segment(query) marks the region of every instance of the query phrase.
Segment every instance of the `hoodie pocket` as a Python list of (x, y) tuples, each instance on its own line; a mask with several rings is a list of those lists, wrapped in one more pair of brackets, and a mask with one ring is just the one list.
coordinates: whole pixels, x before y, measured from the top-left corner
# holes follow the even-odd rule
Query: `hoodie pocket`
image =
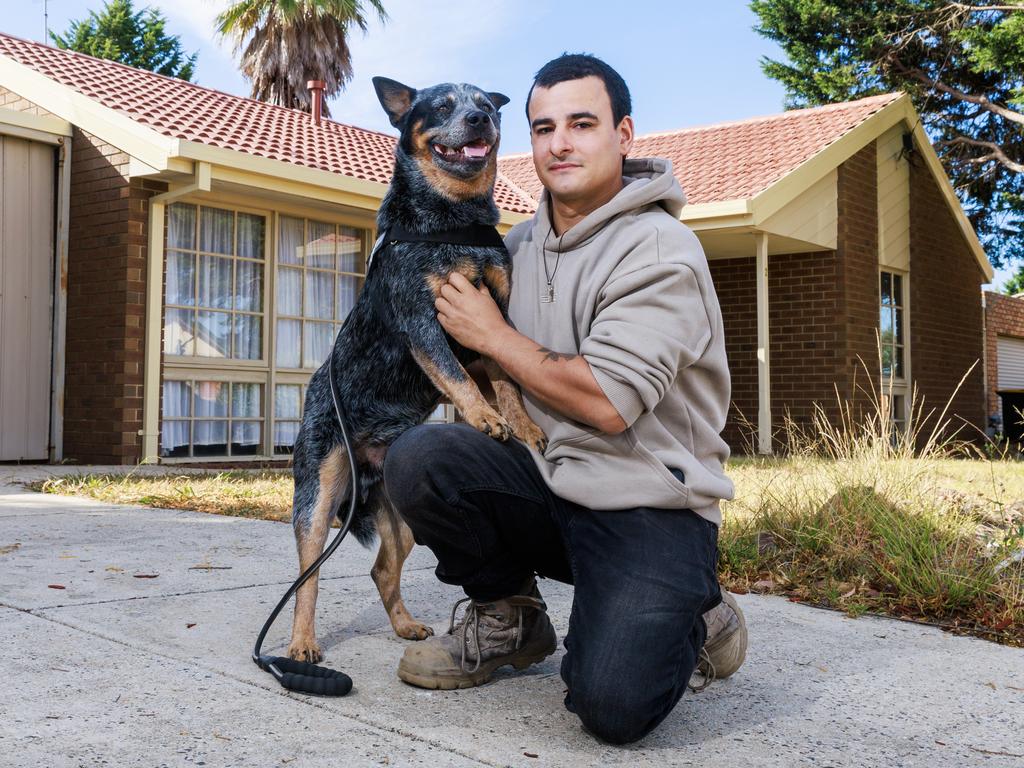
[(688, 486), (681, 482), (672, 473), (668, 467), (664, 464), (645, 446), (639, 440), (631, 427), (625, 431), (633, 454), (643, 460), (664, 482), (673, 494), (681, 496), (688, 501), (690, 490)]

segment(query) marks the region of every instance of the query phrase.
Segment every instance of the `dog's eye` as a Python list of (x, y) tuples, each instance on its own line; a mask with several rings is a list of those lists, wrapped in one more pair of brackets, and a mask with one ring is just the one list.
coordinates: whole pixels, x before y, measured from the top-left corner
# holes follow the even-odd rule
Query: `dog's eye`
[(480, 107), (484, 112), (490, 113), (494, 111), (492, 105), (487, 102), (483, 102)]
[(451, 106), (447, 103), (442, 103), (436, 107), (436, 112), (443, 114), (447, 114), (451, 112)]

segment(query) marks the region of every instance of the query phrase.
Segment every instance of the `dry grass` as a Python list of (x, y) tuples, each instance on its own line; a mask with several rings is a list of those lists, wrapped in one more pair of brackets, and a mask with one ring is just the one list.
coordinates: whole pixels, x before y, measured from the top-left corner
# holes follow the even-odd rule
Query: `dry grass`
[(50, 479), (27, 486), (34, 490), (50, 493), (83, 496), (110, 503), (138, 505), (170, 509), (180, 509), (275, 521), (290, 521), (293, 487), (291, 471), (268, 471), (256, 473), (224, 471), (220, 473), (155, 476), (117, 475), (78, 475)]
[(775, 593), (854, 614), (879, 613), (929, 622), (1014, 645), (1024, 645), (1024, 463), (1005, 457), (992, 460), (975, 446), (944, 437), (953, 425), (945, 409), (926, 412), (916, 393), (906, 434), (893, 429), (888, 400), (872, 387), (866, 414), (856, 414), (849, 403), (839, 402), (839, 423), (831, 422), (820, 407), (809, 430), (787, 421), (783, 431), (786, 459), (753, 458), (730, 463), (728, 471), (738, 487), (735, 500), (723, 504), (724, 522), (720, 537), (721, 579), (732, 589)]

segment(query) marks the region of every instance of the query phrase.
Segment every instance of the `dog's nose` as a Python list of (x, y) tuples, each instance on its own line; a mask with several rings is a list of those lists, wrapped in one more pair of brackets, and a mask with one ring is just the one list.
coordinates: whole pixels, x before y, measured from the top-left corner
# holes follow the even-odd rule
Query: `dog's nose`
[(467, 114), (466, 121), (470, 126), (485, 125), (490, 122), (489, 116), (484, 112), (479, 110), (475, 110)]

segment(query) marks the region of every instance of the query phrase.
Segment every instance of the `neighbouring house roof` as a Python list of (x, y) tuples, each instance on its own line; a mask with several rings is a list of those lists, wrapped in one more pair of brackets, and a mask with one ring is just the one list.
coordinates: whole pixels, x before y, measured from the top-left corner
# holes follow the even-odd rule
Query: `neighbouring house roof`
[[(731, 122), (638, 136), (630, 153), (632, 157), (663, 157), (672, 161), (675, 174), (686, 194), (688, 205), (746, 199), (754, 197), (871, 116), (901, 97), (900, 93), (890, 93), (854, 101)], [(504, 175), (538, 201), (542, 187), (535, 173), (531, 154), (503, 156), (499, 165)]]
[[(0, 57), (5, 57), (165, 137), (238, 152), (386, 185), (391, 180), (396, 137), (325, 119), (317, 127), (307, 113), (209, 89), (186, 81), (73, 52), (66, 51), (0, 33)], [(499, 207), (512, 212), (532, 213), (533, 202), (498, 176), (495, 195)], [(18, 93), (39, 104), (40, 93)], [(70, 115), (60, 115), (78, 125)], [(81, 126), (93, 132), (89, 125)]]

